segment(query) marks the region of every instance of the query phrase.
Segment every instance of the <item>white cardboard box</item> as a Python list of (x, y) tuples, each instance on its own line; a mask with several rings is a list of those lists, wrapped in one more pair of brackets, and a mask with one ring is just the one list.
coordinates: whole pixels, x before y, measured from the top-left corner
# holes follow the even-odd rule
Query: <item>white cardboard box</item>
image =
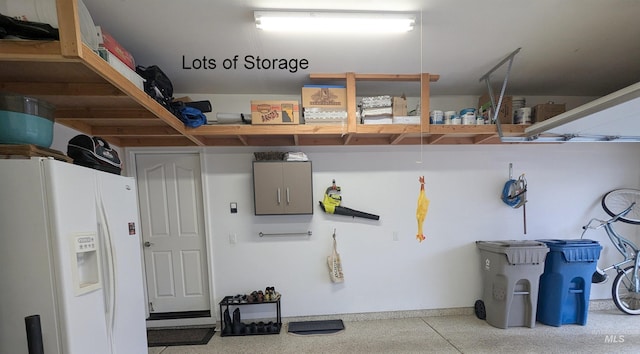
[(134, 71), (130, 69), (130, 68), (114, 55), (105, 49), (99, 49), (98, 51), (100, 56), (108, 62), (109, 64), (126, 78), (133, 83), (142, 90), (144, 90), (144, 79)]

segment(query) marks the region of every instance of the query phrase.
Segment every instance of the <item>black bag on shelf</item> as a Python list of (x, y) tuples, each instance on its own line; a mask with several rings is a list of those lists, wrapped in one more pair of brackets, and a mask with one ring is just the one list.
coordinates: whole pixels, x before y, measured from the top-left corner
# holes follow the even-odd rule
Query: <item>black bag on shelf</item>
[(84, 134), (80, 134), (71, 139), (68, 144), (67, 155), (73, 159), (74, 164), (83, 166), (111, 173), (120, 175), (122, 166), (117, 152), (110, 147), (109, 143), (99, 137), (90, 137)]
[(202, 100), (200, 101), (183, 102), (186, 106), (195, 108), (199, 110), (203, 113), (213, 112), (212, 111), (212, 106), (210, 101), (208, 100)]
[(171, 109), (171, 103), (173, 99), (173, 87), (171, 81), (163, 71), (156, 65), (146, 67), (140, 66), (136, 66), (136, 73), (142, 77), (145, 80), (144, 87), (145, 92), (170, 111), (175, 114)]
[(55, 28), (48, 24), (44, 23), (20, 20), (0, 14), (0, 38), (3, 38), (7, 36), (15, 36), (22, 39), (43, 40), (59, 40), (59, 32), (57, 28)]

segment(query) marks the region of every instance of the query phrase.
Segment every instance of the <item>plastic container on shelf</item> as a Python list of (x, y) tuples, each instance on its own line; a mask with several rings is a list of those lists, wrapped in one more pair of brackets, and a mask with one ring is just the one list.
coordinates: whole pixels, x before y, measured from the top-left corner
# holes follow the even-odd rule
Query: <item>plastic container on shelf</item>
[(452, 124), (452, 119), (456, 117), (457, 117), (457, 111), (445, 111), (444, 114), (444, 124), (448, 125)]
[(440, 110), (434, 110), (430, 112), (430, 124), (444, 124), (444, 112)]
[(31, 144), (47, 148), (51, 146), (53, 140), (54, 108), (51, 104), (35, 98), (24, 96), (0, 93), (0, 144)]
[(535, 327), (538, 296), (539, 279), (544, 269), (545, 258), (549, 250), (545, 243), (534, 241), (506, 240), (498, 241), (477, 241), (476, 245), (480, 249), (483, 284), (483, 299), (476, 301), (475, 308), (477, 317), (484, 319), (491, 325), (498, 328), (519, 327)]
[(476, 110), (473, 108), (468, 108), (460, 111), (460, 114), (461, 124), (466, 125), (473, 125), (477, 124), (476, 114)]
[(514, 110), (514, 118), (513, 123), (516, 124), (531, 124), (532, 122), (531, 107), (523, 107), (516, 110)]
[(519, 97), (516, 96), (512, 97), (512, 109), (514, 112), (518, 109), (523, 108), (526, 106), (526, 99), (523, 97)]
[(592, 274), (596, 270), (596, 266), (602, 247), (597, 241), (586, 239), (575, 239), (567, 240), (551, 239), (549, 240), (537, 240), (546, 244), (550, 250), (546, 257), (544, 271), (540, 279), (539, 296), (538, 300), (537, 319), (541, 323), (553, 326), (560, 326), (564, 324), (573, 324), (586, 325), (589, 304)]

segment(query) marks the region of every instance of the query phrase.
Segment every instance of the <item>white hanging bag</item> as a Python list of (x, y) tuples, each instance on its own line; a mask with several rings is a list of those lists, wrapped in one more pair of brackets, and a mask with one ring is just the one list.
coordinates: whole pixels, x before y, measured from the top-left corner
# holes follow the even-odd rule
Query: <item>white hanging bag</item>
[(337, 251), (337, 244), (335, 232), (334, 228), (333, 239), (333, 250), (331, 255), (327, 257), (328, 266), (331, 280), (335, 283), (339, 283), (344, 282), (344, 275), (342, 269), (341, 263), (340, 256)]

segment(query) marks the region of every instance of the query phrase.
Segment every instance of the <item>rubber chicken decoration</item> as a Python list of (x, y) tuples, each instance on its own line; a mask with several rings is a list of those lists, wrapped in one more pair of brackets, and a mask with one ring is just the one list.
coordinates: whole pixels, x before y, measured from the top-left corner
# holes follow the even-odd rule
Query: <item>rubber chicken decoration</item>
[(421, 242), (426, 238), (423, 233), (423, 223), (427, 213), (430, 201), (426, 196), (424, 186), (425, 181), (424, 180), (424, 176), (419, 177), (420, 186), (420, 190), (417, 205), (416, 216), (418, 224), (418, 232), (416, 238)]

